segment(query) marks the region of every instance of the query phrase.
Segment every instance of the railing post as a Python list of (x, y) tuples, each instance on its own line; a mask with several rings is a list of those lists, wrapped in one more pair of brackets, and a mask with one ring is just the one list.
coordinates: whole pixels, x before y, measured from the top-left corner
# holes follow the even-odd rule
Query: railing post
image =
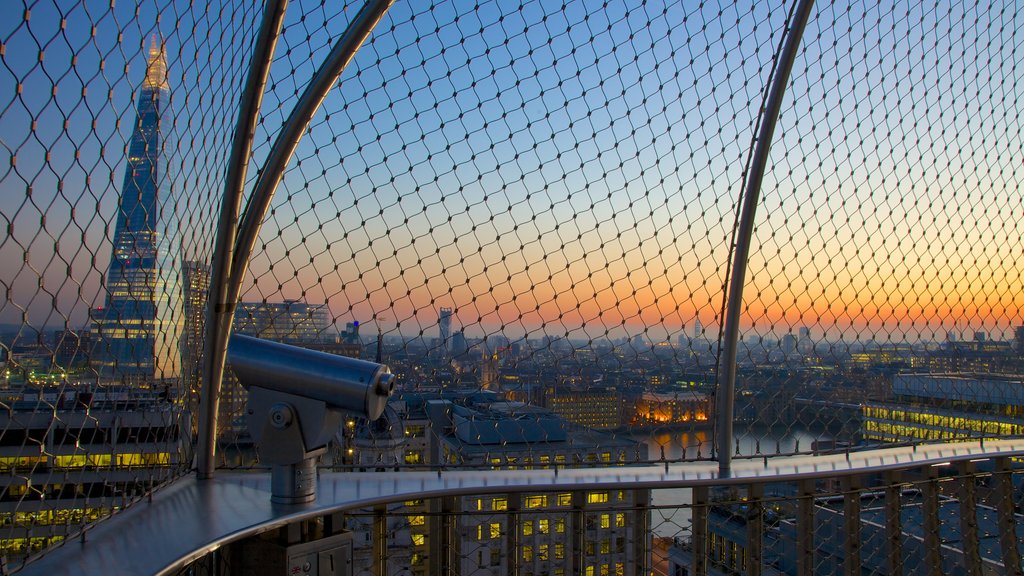
[(632, 490), (635, 513), (635, 519), (633, 539), (634, 556), (636, 560), (636, 576), (645, 576), (651, 573), (652, 540), (649, 536), (651, 531), (650, 518), (650, 489)]
[(745, 564), (744, 568), (748, 576), (758, 576), (762, 575), (763, 559), (763, 484), (758, 483), (747, 485), (747, 514), (746, 523), (748, 544), (745, 556)]
[(1009, 458), (1003, 457), (997, 459), (994, 477), (996, 491), (1000, 545), (1005, 574), (1022, 575), (1021, 560), (1016, 532), (1016, 524), (1017, 520), (1013, 495), (1012, 466)]
[(813, 0), (801, 0), (795, 8), (785, 42), (779, 56), (760, 120), (760, 127), (752, 153), (743, 193), (741, 211), (735, 237), (734, 257), (729, 280), (723, 337), (723, 353), (719, 368), (719, 384), (716, 402), (718, 414), (718, 437), (716, 452), (721, 476), (727, 477), (731, 470), (736, 370), (740, 317), (742, 313), (743, 291), (746, 275), (746, 269), (760, 189), (768, 159), (771, 143), (795, 57), (813, 4)]
[(379, 505), (374, 507), (373, 524), (373, 535), (372, 550), (374, 561), (373, 571), (376, 576), (388, 576), (387, 554), (388, 542), (387, 509), (386, 505)]
[(506, 515), (508, 527), (506, 537), (507, 560), (508, 574), (518, 574), (521, 562), (521, 535), (522, 531), (521, 514), (521, 496), (517, 493), (510, 493), (507, 498), (507, 508)]
[(439, 576), (451, 576), (459, 574), (461, 569), (461, 557), (455, 548), (458, 538), (454, 535), (457, 523), (455, 519), (460, 509), (458, 497), (450, 496), (441, 496), (430, 499), (428, 506), (430, 520), (427, 538), (427, 549), (429, 550), (428, 573)]
[(815, 487), (815, 480), (801, 480), (798, 484), (798, 496), (796, 526), (797, 534), (797, 574), (801, 576), (815, 576), (815, 547), (814, 543), (815, 523), (814, 505)]
[(844, 476), (841, 481), (844, 500), (845, 544), (844, 574), (848, 576), (861, 576), (861, 482), (859, 477), (853, 476)]
[(586, 529), (584, 511), (586, 500), (586, 492), (580, 491), (572, 491), (572, 508), (569, 526), (571, 542), (571, 554), (569, 574), (583, 574), (585, 563), (585, 539)]
[(982, 562), (980, 554), (977, 515), (975, 481), (976, 483), (976, 465), (972, 462), (968, 461), (959, 463), (960, 481), (959, 491), (960, 525), (963, 565), (968, 576), (982, 576)]
[(692, 496), (693, 500), (692, 523), (692, 539), (691, 544), (693, 560), (691, 565), (694, 576), (707, 576), (708, 527), (708, 513), (709, 491), (708, 486), (698, 486), (693, 488)]
[(885, 476), (885, 521), (886, 539), (888, 546), (889, 574), (903, 574), (902, 538), (901, 503), (902, 493), (902, 487), (899, 472), (887, 472)]
[(458, 517), (461, 512), (460, 497), (451, 496), (442, 498), (442, 510), (443, 516), (442, 520), (441, 547), (443, 552), (445, 571), (445, 576), (457, 576), (461, 574), (462, 560), (462, 555), (460, 547), (461, 539), (457, 536)]
[(922, 485), (922, 501), (923, 536), (925, 551), (925, 563), (928, 573), (932, 576), (943, 576), (941, 541), (941, 523), (939, 513), (939, 488), (936, 467), (928, 466), (924, 471), (926, 478)]

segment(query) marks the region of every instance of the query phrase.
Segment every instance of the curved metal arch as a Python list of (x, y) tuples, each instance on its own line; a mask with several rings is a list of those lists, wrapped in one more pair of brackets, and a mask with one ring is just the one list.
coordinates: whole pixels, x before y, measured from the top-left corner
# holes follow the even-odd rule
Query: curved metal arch
[(721, 477), (728, 477), (731, 470), (735, 397), (736, 363), (739, 333), (739, 322), (742, 310), (744, 284), (756, 209), (773, 136), (796, 54), (799, 48), (814, 0), (800, 0), (794, 12), (760, 120), (760, 126), (745, 181), (728, 291), (723, 334), (723, 354), (719, 364), (719, 384), (716, 400), (718, 434), (716, 448)]
[(225, 326), (230, 326), (233, 318), (235, 301), (226, 298), (228, 284), (224, 281), (231, 270), (232, 242), (237, 233), (238, 222), (244, 191), (244, 184), (252, 149), (252, 144), (273, 56), (283, 26), (288, 0), (267, 0), (250, 63), (250, 68), (239, 109), (239, 114), (233, 138), (210, 270), (210, 282), (203, 342), (202, 386), (200, 394), (197, 464), (200, 479), (212, 475), (214, 447), (203, 440), (209, 436), (208, 431), (216, 431), (216, 418), (219, 407), (219, 395), (227, 348), (215, 346), (215, 342), (226, 341), (227, 335), (221, 336)]
[[(210, 294), (214, 296), (209, 303), (204, 363), (204, 380), (201, 398), (197, 462), (198, 478), (212, 478), (215, 466), (217, 416), (227, 343), (242, 282), (252, 250), (273, 197), (297, 145), (317, 110), (360, 47), (395, 0), (368, 0), (353, 18), (306, 88), (276, 139), (239, 223), (237, 212), (244, 180), (244, 168), (240, 168), (241, 180), (227, 182), (225, 202), (214, 259), (218, 267), (211, 276)], [(247, 92), (243, 99), (243, 106), (253, 98), (260, 100), (273, 53), (273, 44), (269, 44), (269, 52), (255, 52), (249, 80), (261, 72), (265, 75), (260, 83), (247, 82), (247, 89), (259, 90), (261, 96), (255, 97)], [(251, 136), (244, 157), (232, 155), (232, 163), (247, 163), (251, 150)], [(238, 130), (243, 130), (243, 122), (256, 120), (240, 116)], [(240, 169), (233, 165), (231, 175)], [(258, 114), (258, 101), (256, 109), (248, 111)]]

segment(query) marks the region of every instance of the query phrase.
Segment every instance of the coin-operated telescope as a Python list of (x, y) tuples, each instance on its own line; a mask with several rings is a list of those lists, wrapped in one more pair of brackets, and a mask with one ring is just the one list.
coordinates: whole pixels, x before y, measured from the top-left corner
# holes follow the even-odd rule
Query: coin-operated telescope
[(394, 376), (385, 365), (235, 334), (229, 340), (227, 358), (238, 380), (249, 392), (247, 415), (248, 428), (260, 451), (260, 460), (271, 464), (271, 500), (276, 503), (291, 504), (310, 502), (316, 499), (316, 458), (324, 452), (346, 414), (371, 420), (379, 419), (394, 388)]

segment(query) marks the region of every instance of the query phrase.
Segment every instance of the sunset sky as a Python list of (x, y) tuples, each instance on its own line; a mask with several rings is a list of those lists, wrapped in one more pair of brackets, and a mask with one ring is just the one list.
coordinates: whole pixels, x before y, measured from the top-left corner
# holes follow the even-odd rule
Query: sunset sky
[[(761, 101), (787, 10), (743, 9), (732, 3), (610, 5), (495, 2), (430, 6), (398, 2), (386, 16), (324, 103), (302, 141), (275, 198), (253, 257), (243, 299), (326, 301), (340, 323), (384, 317), (384, 330), (436, 334), (437, 308), (450, 306), (469, 334), (570, 335), (595, 338), (646, 332), (653, 340), (691, 332), (696, 319), (717, 331), (735, 212)], [(819, 336), (908, 340), (943, 338), (952, 327), (1002, 334), (1020, 323), (1024, 296), (1020, 267), (1024, 165), (1020, 117), (1024, 50), (1006, 15), (956, 3), (923, 10), (915, 2), (892, 7), (818, 3), (797, 58), (762, 191), (745, 293), (745, 329), (779, 335), (807, 325)], [(145, 70), (142, 44), (159, 32), (168, 44), (178, 173), (172, 205), (180, 222), (183, 257), (208, 259), (235, 109), (257, 15), (247, 7), (177, 19), (120, 5), (91, 32), (83, 8), (64, 16), (34, 9), (29, 26), (0, 22), (0, 36), (13, 38), (0, 59), (0, 86), (21, 85), (20, 94), (3, 101), (0, 230), (0, 322), (81, 326), (99, 302), (134, 109), (133, 94)], [(296, 4), (292, 5), (272, 73), (252, 166), (257, 166), (300, 91), (350, 17), (342, 9)]]

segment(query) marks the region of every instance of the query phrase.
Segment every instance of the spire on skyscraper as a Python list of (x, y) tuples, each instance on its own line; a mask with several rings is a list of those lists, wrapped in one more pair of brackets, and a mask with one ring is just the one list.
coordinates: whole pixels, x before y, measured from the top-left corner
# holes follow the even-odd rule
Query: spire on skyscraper
[(171, 132), (169, 115), (166, 48), (154, 35), (149, 53), (146, 75), (136, 97), (137, 117), (127, 149), (127, 159), (114, 230), (111, 258), (106, 277), (105, 306), (94, 310), (94, 327), (97, 338), (96, 366), (104, 376), (143, 382), (178, 377), (181, 369), (181, 335), (184, 328), (180, 270), (177, 258), (177, 221), (173, 209), (165, 209), (172, 190), (171, 164), (168, 159), (174, 148), (167, 140)]
[(156, 88), (164, 90), (169, 90), (167, 66), (166, 44), (154, 34), (152, 38), (150, 47), (148, 52), (147, 71), (143, 87), (148, 88)]

